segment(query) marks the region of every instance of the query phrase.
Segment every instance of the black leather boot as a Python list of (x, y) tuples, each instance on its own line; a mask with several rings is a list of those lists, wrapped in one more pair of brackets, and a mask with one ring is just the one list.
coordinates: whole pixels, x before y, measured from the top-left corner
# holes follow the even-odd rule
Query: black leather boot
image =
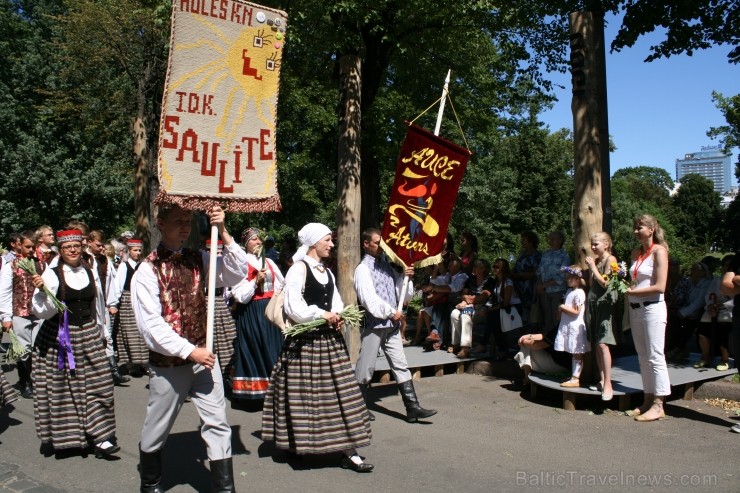
[(109, 356), (109, 362), (114, 385), (120, 385), (129, 382), (130, 378), (126, 376), (122, 376), (119, 372), (118, 365), (115, 356)]
[(19, 380), (18, 385), (21, 397), (25, 399), (29, 399), (33, 398), (33, 389), (31, 377), (31, 359), (30, 357), (26, 360), (19, 360), (17, 363), (17, 368), (19, 376)]
[(140, 460), (139, 469), (141, 481), (140, 493), (164, 493), (164, 489), (160, 485), (162, 473), (162, 450), (154, 452), (148, 453), (139, 450)]
[(233, 465), (232, 458), (226, 458), (228, 459), (214, 460), (210, 460), (210, 466), (212, 478), (212, 489), (213, 493), (226, 493), (235, 492), (233, 474)]
[(412, 423), (416, 422), (420, 419), (431, 417), (438, 412), (435, 410), (428, 410), (421, 407), (418, 402), (412, 380), (409, 380), (398, 385), (407, 413), (407, 422)]
[(359, 387), (368, 412), (368, 417), (369, 421), (375, 421), (375, 415), (370, 411), (368, 398), (367, 397), (367, 392), (369, 388), (369, 384), (359, 384)]

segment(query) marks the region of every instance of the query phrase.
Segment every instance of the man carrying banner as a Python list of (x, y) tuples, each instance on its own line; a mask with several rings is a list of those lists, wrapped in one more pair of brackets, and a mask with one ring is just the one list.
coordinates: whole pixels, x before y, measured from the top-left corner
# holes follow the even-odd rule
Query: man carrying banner
[[(395, 272), (390, 264), (382, 257), (380, 245), (381, 239), (380, 230), (371, 228), (362, 233), (363, 248), (365, 255), (355, 271), (354, 284), (359, 301), (365, 308), (365, 324), (361, 337), (361, 348), (355, 371), (361, 389), (367, 404), (367, 388), (375, 369), (378, 351), (382, 348), (398, 386), (407, 412), (407, 421), (411, 423), (435, 415), (437, 411), (424, 409), (419, 404), (408, 367), (399, 331), (402, 312), (398, 310), (398, 299), (403, 295), (407, 301), (413, 293), (413, 284), (409, 282), (406, 292), (402, 293), (404, 276)], [(406, 269), (405, 276), (412, 277), (415, 270), (411, 267)], [(368, 411), (370, 420), (374, 420), (374, 416)]]
[[(213, 492), (234, 492), (231, 446), (231, 428), (227, 422), (222, 375), (218, 360), (206, 347), (206, 301), (205, 290), (209, 259), (208, 253), (182, 248), (191, 230), (191, 212), (176, 206), (160, 209), (156, 223), (162, 234), (162, 243), (140, 265), (131, 283), (132, 304), (138, 328), (150, 351), (150, 395), (140, 443), (140, 461), (141, 493), (158, 493), (164, 491), (159, 484), (161, 479), (162, 448), (186, 397), (191, 397), (201, 419), (201, 435), (206, 444), (213, 482)], [(209, 213), (211, 224), (216, 226), (224, 244), (224, 253), (216, 265), (217, 286), (235, 286), (246, 276), (247, 255), (224, 228), (224, 211), (216, 205)]]

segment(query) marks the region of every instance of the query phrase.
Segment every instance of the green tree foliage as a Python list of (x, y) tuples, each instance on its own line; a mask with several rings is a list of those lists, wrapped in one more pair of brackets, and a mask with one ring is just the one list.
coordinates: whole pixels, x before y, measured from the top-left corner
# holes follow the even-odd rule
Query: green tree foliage
[(736, 195), (725, 211), (722, 226), (721, 237), (724, 241), (725, 250), (732, 250), (736, 251), (740, 250), (740, 227), (740, 195)]
[[(740, 147), (740, 94), (728, 98), (717, 92), (712, 92), (712, 98), (718, 108), (722, 113), (727, 123), (726, 125), (711, 128), (707, 133), (708, 136), (714, 138), (719, 137), (726, 153), (730, 153), (732, 148), (736, 147)], [(738, 161), (736, 165), (735, 172), (736, 179), (740, 181), (740, 155), (738, 155)]]
[(94, 140), (77, 121), (62, 117), (51, 101), (51, 94), (66, 85), (60, 74), (65, 63), (57, 50), (56, 18), (65, 12), (61, 1), (0, 0), (0, 45), (6, 60), (0, 69), (0, 89), (2, 100), (0, 111), (0, 161), (5, 171), (0, 190), (0, 206), (3, 210), (0, 226), (4, 234), (47, 223), (59, 228), (68, 218), (82, 218), (94, 226), (111, 232), (125, 221), (132, 194), (126, 167), (117, 161), (109, 139)]
[(645, 60), (649, 61), (681, 53), (693, 55), (694, 51), (708, 48), (714, 45), (729, 45), (733, 48), (728, 55), (728, 60), (732, 63), (740, 63), (740, 4), (735, 0), (680, 0), (676, 1), (654, 0), (622, 0), (618, 1), (604, 1), (605, 8), (615, 11), (621, 10), (625, 13), (623, 23), (612, 45), (612, 49), (616, 51), (633, 46), (639, 37), (653, 31), (659, 26), (666, 28), (666, 39), (651, 48), (652, 53)]
[(715, 191), (713, 182), (697, 174), (688, 174), (681, 179), (680, 186), (676, 194), (672, 197), (676, 230), (677, 235), (684, 241), (687, 246), (701, 248), (706, 251), (713, 242), (717, 240), (717, 235), (722, 218), (721, 199), (720, 195)]

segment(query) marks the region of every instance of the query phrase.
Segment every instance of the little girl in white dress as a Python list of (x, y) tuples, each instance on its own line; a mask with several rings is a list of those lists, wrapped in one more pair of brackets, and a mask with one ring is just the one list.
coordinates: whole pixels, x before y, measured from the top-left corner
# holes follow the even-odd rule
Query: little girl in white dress
[(563, 267), (566, 274), (566, 282), (569, 289), (566, 293), (564, 303), (559, 306), (560, 318), (560, 326), (554, 344), (554, 350), (563, 351), (573, 354), (571, 379), (561, 383), (561, 387), (577, 387), (581, 385), (579, 380), (583, 365), (583, 355), (590, 350), (590, 345), (587, 339), (586, 328), (584, 319), (586, 295), (583, 287), (582, 270), (576, 266)]

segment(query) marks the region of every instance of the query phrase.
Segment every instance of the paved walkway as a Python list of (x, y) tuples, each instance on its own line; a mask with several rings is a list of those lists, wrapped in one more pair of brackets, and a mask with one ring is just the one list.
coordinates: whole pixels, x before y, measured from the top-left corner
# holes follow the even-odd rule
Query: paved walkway
[[(508, 380), (465, 374), (425, 378), (415, 384), (421, 404), (439, 411), (428, 423), (408, 424), (403, 419), (404, 408), (395, 384), (374, 386), (370, 392), (377, 420), (373, 424), (373, 444), (360, 452), (377, 467), (373, 473), (362, 475), (338, 468), (336, 455), (295, 461), (259, 439), (261, 413), (227, 409), (232, 428), (236, 486), (242, 492), (368, 493), (405, 491), (430, 493), (512, 491), (567, 491), (740, 492), (736, 452), (740, 443), (740, 435), (727, 431), (736, 420), (734, 413), (693, 401), (674, 400), (667, 407), (668, 420), (641, 424), (595, 400), (576, 412), (558, 410), (560, 400), (543, 395), (535, 402), (514, 389)], [(79, 454), (59, 458), (42, 456), (34, 430), (32, 401), (22, 400), (11, 414), (0, 414), (0, 491), (130, 492), (138, 490), (137, 446), (147, 400), (146, 379), (138, 379), (126, 388), (116, 387), (117, 434), (122, 448), (119, 461), (106, 461)], [(192, 404), (185, 404), (164, 451), (165, 489), (172, 492), (210, 492), (210, 480), (204, 446), (198, 432), (199, 421)]]

